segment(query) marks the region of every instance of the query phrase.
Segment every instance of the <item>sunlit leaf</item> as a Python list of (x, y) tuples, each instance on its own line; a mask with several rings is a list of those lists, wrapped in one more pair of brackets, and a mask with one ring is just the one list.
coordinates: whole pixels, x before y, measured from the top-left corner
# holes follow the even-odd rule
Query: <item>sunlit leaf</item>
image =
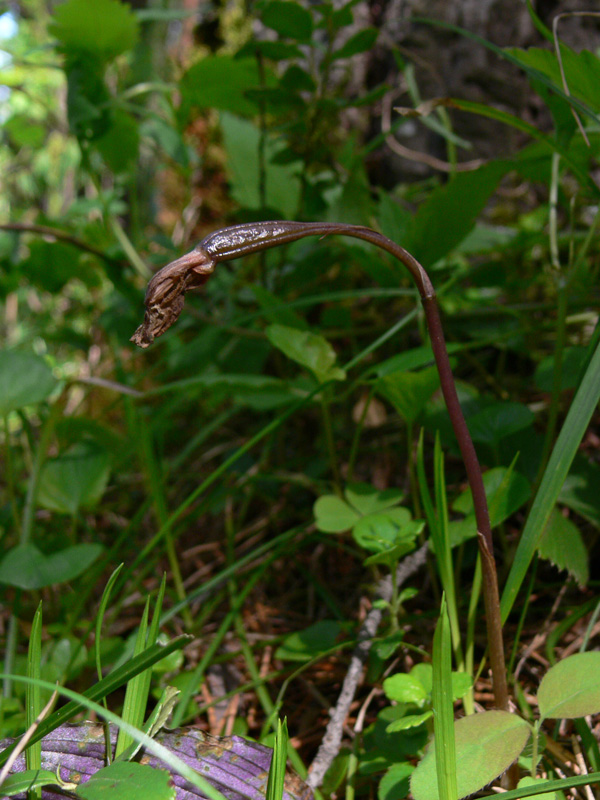
[[(456, 765), (457, 777), (458, 797), (461, 798), (474, 793), (503, 773), (523, 750), (530, 733), (529, 725), (521, 718), (508, 712), (496, 710), (463, 717), (455, 722)], [(411, 781), (411, 790), (415, 800), (438, 800), (439, 794), (437, 783), (434, 740), (429, 747), (425, 756), (413, 774)]]
[(600, 673), (600, 652), (594, 651), (575, 654), (560, 661), (548, 670), (542, 679), (537, 696), (540, 715), (541, 719), (553, 718), (576, 718), (598, 713), (600, 709), (600, 683), (597, 678)]

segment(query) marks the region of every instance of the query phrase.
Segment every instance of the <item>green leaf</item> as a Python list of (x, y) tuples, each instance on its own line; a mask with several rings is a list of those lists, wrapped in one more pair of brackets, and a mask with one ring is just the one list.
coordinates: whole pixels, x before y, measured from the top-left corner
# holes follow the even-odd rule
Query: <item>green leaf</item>
[(3, 129), (13, 144), (18, 148), (23, 147), (41, 148), (46, 138), (46, 128), (38, 122), (25, 114), (15, 114), (3, 123)]
[(302, 631), (293, 633), (286, 637), (280, 647), (276, 649), (275, 657), (290, 661), (309, 661), (323, 653), (330, 651), (335, 645), (341, 633), (345, 630), (345, 626), (337, 620), (321, 620)]
[(264, 25), (276, 31), (280, 36), (293, 39), (299, 42), (309, 42), (313, 32), (313, 21), (312, 16), (308, 10), (298, 3), (287, 0), (273, 0), (264, 8), (261, 18)]
[(60, 784), (56, 774), (48, 770), (28, 770), (20, 773), (8, 775), (2, 785), (2, 797), (11, 797), (15, 795), (24, 794), (29, 790), (52, 785), (59, 786)]
[(135, 45), (138, 35), (138, 22), (129, 5), (118, 0), (95, 0), (92, 6), (88, 0), (69, 0), (54, 7), (54, 20), (49, 26), (50, 33), (58, 39), (62, 49), (68, 52), (86, 51), (104, 61), (108, 61), (129, 50)]
[(576, 455), (571, 469), (563, 484), (558, 497), (559, 502), (565, 505), (586, 519), (596, 527), (600, 529), (600, 505), (598, 501), (598, 486), (600, 486), (600, 465), (588, 460), (582, 456)]
[(412, 520), (410, 511), (403, 507), (397, 507), (365, 516), (357, 522), (353, 529), (352, 534), (356, 542), (362, 547), (372, 552), (379, 553), (386, 551), (389, 547), (403, 543), (412, 543), (418, 534), (420, 522), (415, 526)]
[(600, 345), (596, 345), (595, 350), (568, 413), (550, 458), (519, 542), (501, 599), (502, 621), (506, 621), (550, 515), (555, 505), (563, 484), (588, 425), (600, 399)]
[(141, 798), (145, 800), (176, 800), (176, 790), (172, 782), (169, 772), (134, 762), (116, 762), (94, 773), (87, 782), (79, 785), (76, 791), (76, 795), (87, 800), (106, 800), (107, 795), (113, 800), (130, 800), (134, 797)]
[(421, 205), (408, 228), (407, 238), (401, 243), (417, 260), (429, 267), (446, 255), (461, 242), (473, 227), (477, 218), (500, 180), (512, 167), (511, 162), (494, 161), (472, 172), (460, 173), (443, 186), (433, 190), (426, 201)]
[[(524, 748), (530, 733), (529, 725), (525, 721), (513, 714), (503, 711), (495, 710), (473, 715), (459, 719), (454, 723), (455, 735), (458, 797), (461, 798), (476, 792), (504, 772), (516, 759)], [(439, 796), (435, 762), (435, 739), (429, 747), (425, 756), (413, 774), (411, 781), (411, 790), (415, 800), (438, 800)]]
[(258, 67), (255, 59), (237, 59), (227, 55), (217, 55), (204, 58), (189, 69), (180, 80), (181, 103), (180, 116), (187, 122), (191, 108), (215, 108), (246, 116), (253, 116), (258, 109), (256, 104), (245, 97), (248, 90), (259, 87), (261, 83)]
[(33, 354), (14, 351), (0, 351), (0, 415), (4, 416), (12, 411), (43, 401), (47, 398), (56, 386), (56, 382), (49, 367), (42, 358)]
[[(569, 94), (582, 100), (595, 110), (600, 110), (600, 59), (593, 53), (587, 50), (583, 50), (577, 53), (565, 45), (561, 44), (561, 58), (568, 88)], [(515, 48), (506, 48), (506, 52), (518, 59), (521, 63), (537, 70), (551, 79), (556, 86), (562, 88), (563, 84), (558, 61), (555, 52), (550, 50), (532, 47), (527, 49)]]
[(265, 794), (265, 800), (282, 800), (284, 792), (284, 787), (286, 780), (286, 771), (288, 744), (289, 738), (286, 719), (282, 722), (279, 718), (278, 720), (273, 752), (269, 769), (268, 779)]
[(467, 421), (469, 430), (474, 441), (483, 443), (493, 446), (498, 446), (505, 437), (520, 431), (533, 425), (534, 415), (526, 405), (514, 402), (500, 402), (488, 406), (481, 411), (469, 417)]
[(378, 792), (378, 800), (402, 800), (408, 795), (409, 787), (409, 779), (414, 770), (414, 766), (409, 762), (399, 762), (390, 767), (379, 783)]
[(52, 242), (39, 239), (29, 243), (29, 255), (21, 262), (20, 267), (23, 274), (29, 282), (51, 293), (58, 293), (71, 278), (78, 278), (89, 285), (95, 281), (88, 262), (81, 258), (81, 252), (72, 245), (58, 241)]
[[(486, 471), (483, 475), (483, 481), (492, 519), (492, 526), (498, 525), (526, 503), (530, 495), (530, 488), (528, 480), (518, 472), (505, 467), (497, 467)], [(474, 509), (471, 489), (467, 489), (456, 498), (451, 506), (454, 511), (465, 514), (472, 514)]]
[(386, 729), (387, 733), (393, 733), (410, 729), (416, 727), (418, 727), (423, 724), (433, 716), (433, 711), (430, 710), (421, 714), (404, 716), (388, 725)]
[(575, 654), (560, 661), (551, 668), (542, 679), (537, 695), (540, 719), (566, 718), (571, 719), (598, 713), (600, 709), (600, 682), (598, 678), (600, 671), (600, 652), (594, 651)]
[(383, 683), (383, 690), (389, 700), (407, 704), (413, 704), (419, 707), (423, 707), (425, 703), (429, 698), (429, 693), (419, 679), (412, 674), (398, 673), (385, 679)]
[(257, 284), (252, 284), (250, 288), (265, 316), (272, 323), (278, 323), (302, 330), (308, 329), (308, 324), (305, 319), (290, 308), (272, 293), (265, 288)]
[(580, 532), (576, 525), (568, 518), (564, 516), (555, 508), (550, 517), (541, 538), (538, 549), (540, 557), (550, 561), (560, 570), (567, 570), (580, 586), (585, 586), (589, 579), (589, 573), (588, 554)]
[[(225, 148), (227, 152), (227, 170), (232, 196), (242, 207), (250, 209), (260, 209), (262, 202), (260, 190), (259, 163), (259, 153), (261, 133), (254, 123), (223, 112), (220, 116)], [(265, 144), (265, 180), (266, 204), (270, 209), (274, 209), (286, 217), (292, 218), (296, 215), (300, 198), (301, 188), (297, 163), (279, 164), (273, 162), (279, 147), (271, 136), (267, 136)]]
[(360, 517), (349, 505), (336, 495), (326, 495), (317, 499), (313, 507), (313, 511), (315, 518), (315, 524), (319, 531), (330, 533), (339, 533), (350, 529), (359, 521)]
[(7, 553), (0, 563), (0, 583), (14, 586), (26, 590), (33, 590), (60, 583), (71, 581), (86, 571), (91, 564), (99, 557), (103, 549), (100, 544), (77, 544), (47, 556), (31, 543), (16, 546)]
[(440, 616), (434, 633), (432, 658), (433, 674), (432, 697), (435, 743), (437, 743), (435, 754), (437, 782), (440, 792), (439, 800), (457, 800), (457, 773), (454, 724), (453, 723), (452, 681), (451, 672), (452, 650), (450, 627), (445, 594), (442, 598)]
[(348, 501), (360, 514), (365, 515), (385, 510), (398, 504), (403, 499), (403, 494), (400, 490), (392, 489), (380, 490), (370, 484), (360, 483), (352, 483), (347, 486), (344, 492), (345, 497)]
[[(489, 509), (492, 528), (497, 527), (528, 501), (531, 492), (530, 484), (524, 476), (509, 468), (499, 467), (486, 472), (483, 477)], [(468, 515), (463, 519), (450, 522), (449, 527), (449, 532), (452, 548), (466, 540), (475, 536), (477, 530), (471, 490), (467, 489), (452, 504), (452, 509)]]
[(346, 43), (332, 54), (332, 61), (351, 57), (357, 54), (370, 50), (374, 45), (378, 37), (379, 31), (373, 27), (366, 27), (350, 37)]
[(50, 510), (65, 514), (74, 515), (82, 508), (92, 507), (98, 503), (106, 488), (110, 472), (109, 456), (105, 450), (93, 442), (81, 442), (72, 446), (58, 457), (47, 462), (41, 471), (38, 495), (39, 504)]
[(332, 347), (326, 339), (320, 335), (278, 324), (273, 324), (266, 329), (266, 334), (269, 341), (289, 358), (301, 365), (309, 369), (320, 383), (330, 380), (344, 380), (346, 376), (345, 370), (335, 366), (337, 356)]
[(388, 374), (378, 380), (375, 386), (376, 390), (393, 405), (397, 412), (409, 423), (413, 423), (421, 412), (432, 395), (439, 386), (439, 375), (435, 366), (416, 372), (401, 371)]
[[(530, 776), (524, 776), (518, 783), (517, 788), (534, 787), (532, 786), (542, 785), (546, 783), (545, 779), (538, 778), (534, 778)], [(555, 791), (551, 792), (546, 792), (535, 795), (536, 800), (565, 800), (565, 797), (563, 793), (559, 791)]]
[(135, 119), (128, 113), (116, 110), (112, 116), (110, 125), (105, 132), (94, 140), (94, 145), (103, 157), (108, 167), (116, 174), (124, 172), (137, 160), (139, 148), (139, 126)]

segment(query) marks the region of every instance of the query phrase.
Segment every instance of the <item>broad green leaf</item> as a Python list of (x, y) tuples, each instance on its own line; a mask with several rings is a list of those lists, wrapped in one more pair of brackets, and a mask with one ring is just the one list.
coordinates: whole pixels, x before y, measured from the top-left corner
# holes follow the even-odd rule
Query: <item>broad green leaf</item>
[[(526, 503), (530, 495), (530, 488), (529, 483), (525, 477), (516, 471), (503, 467), (497, 467), (486, 471), (483, 476), (484, 487), (490, 508), (490, 514), (492, 518), (492, 526), (498, 525)], [(471, 514), (474, 509), (471, 489), (467, 489), (456, 498), (451, 506), (454, 511), (465, 514)]]
[(375, 487), (369, 484), (361, 483), (352, 483), (347, 486), (344, 492), (345, 497), (348, 501), (360, 514), (365, 515), (376, 512), (381, 511), (396, 505), (402, 500), (403, 494), (400, 490), (394, 489), (379, 490)]
[(378, 800), (402, 800), (407, 796), (409, 789), (409, 779), (414, 770), (414, 766), (409, 762), (406, 761), (397, 763), (390, 767), (379, 783), (377, 796)]
[(262, 286), (253, 283), (250, 288), (265, 316), (272, 323), (277, 323), (303, 330), (308, 330), (308, 324), (305, 319), (290, 308), (272, 293)]
[(269, 341), (289, 358), (301, 365), (309, 369), (320, 383), (330, 380), (344, 380), (346, 375), (344, 370), (335, 366), (337, 355), (327, 340), (320, 335), (278, 324), (273, 324), (266, 329), (266, 334)]
[(55, 6), (53, 15), (55, 20), (49, 25), (49, 32), (59, 40), (61, 48), (67, 52), (87, 52), (103, 61), (108, 61), (134, 47), (138, 36), (138, 22), (129, 5), (118, 0), (94, 0), (93, 5), (87, 0), (68, 0)]
[[(492, 529), (502, 523), (527, 502), (531, 491), (529, 482), (521, 474), (503, 467), (498, 467), (485, 472), (483, 477), (489, 509)], [(477, 530), (471, 490), (467, 489), (456, 499), (452, 505), (453, 510), (467, 515), (464, 519), (451, 521), (449, 525), (449, 532), (452, 548), (466, 540), (475, 536)]]
[(553, 450), (518, 545), (510, 572), (505, 585), (501, 600), (502, 620), (506, 621), (535, 552), (544, 529), (554, 507), (577, 450), (600, 399), (600, 345), (596, 345), (595, 350), (568, 413)]
[(33, 590), (56, 584), (70, 581), (84, 573), (93, 562), (99, 557), (103, 550), (102, 546), (98, 544), (79, 544), (71, 546), (50, 555), (45, 555), (32, 544), (28, 543), (19, 545), (9, 550), (0, 563), (0, 583), (15, 586), (25, 590)]
[(388, 733), (393, 733), (417, 727), (423, 724), (433, 716), (433, 711), (430, 710), (421, 714), (413, 715), (407, 715), (389, 724), (386, 729)]
[[(1, 787), (2, 793), (2, 797), (11, 797), (15, 795), (24, 794), (29, 790), (32, 790), (46, 786), (56, 786), (60, 785), (56, 774), (48, 770), (28, 770), (20, 773), (8, 775)], [(75, 784), (68, 784), (68, 788), (75, 788)]]
[(237, 59), (228, 55), (216, 55), (203, 58), (186, 72), (181, 79), (179, 85), (182, 100), (180, 114), (183, 120), (187, 120), (191, 109), (196, 108), (202, 109), (213, 108), (247, 116), (255, 115), (259, 107), (245, 96), (249, 89), (259, 87), (261, 82), (258, 67), (255, 59)]
[[(587, 349), (583, 347), (568, 347), (563, 352), (561, 374), (561, 390), (574, 389), (577, 387), (581, 373), (587, 354)], [(552, 392), (553, 386), (554, 356), (548, 356), (539, 363), (534, 374), (534, 382), (539, 389), (546, 392)]]
[(402, 242), (403, 246), (423, 264), (429, 267), (446, 255), (461, 242), (473, 227), (477, 218), (500, 180), (512, 167), (511, 162), (493, 161), (475, 171), (460, 173), (447, 183), (431, 192), (425, 202), (420, 206), (409, 227), (406, 240)]
[[(531, 787), (544, 784), (546, 781), (540, 778), (534, 778), (530, 776), (524, 776), (518, 783), (517, 788), (522, 788)], [(536, 800), (566, 800), (562, 791), (554, 791), (552, 792), (546, 792), (535, 795)]]
[(488, 406), (481, 411), (467, 419), (468, 428), (474, 441), (483, 443), (493, 446), (499, 445), (503, 438), (529, 427), (533, 424), (534, 416), (526, 405), (513, 402), (501, 402)]
[(568, 571), (571, 576), (583, 587), (587, 584), (589, 577), (588, 553), (578, 528), (570, 519), (564, 516), (555, 508), (550, 517), (540, 540), (538, 550), (540, 557), (550, 561), (559, 569)]
[(332, 60), (336, 60), (348, 58), (371, 49), (374, 45), (378, 37), (379, 32), (377, 28), (367, 27), (362, 29), (350, 37), (347, 42), (332, 54)]
[[(367, 557), (363, 562), (364, 566), (369, 567), (373, 565), (386, 565), (390, 570), (394, 569), (400, 559), (409, 553), (415, 548), (414, 539), (411, 539), (397, 544), (393, 543), (390, 544), (387, 540), (379, 540), (371, 547), (364, 548), (373, 550), (377, 547), (377, 551), (372, 555)], [(424, 524), (411, 522), (410, 526), (420, 525), (421, 530)], [(415, 537), (421, 531), (418, 528), (415, 533)], [(400, 604), (403, 601), (399, 599)]]
[(597, 678), (600, 674), (600, 652), (594, 651), (575, 654), (560, 661), (548, 670), (540, 683), (537, 695), (540, 719), (566, 718), (571, 719), (598, 713), (600, 709), (600, 682)]
[[(496, 710), (473, 715), (458, 719), (454, 724), (455, 736), (458, 798), (461, 798), (476, 792), (504, 772), (516, 759), (523, 749), (530, 734), (529, 725), (519, 717), (504, 711)], [(415, 800), (438, 800), (439, 796), (435, 762), (435, 739), (412, 775), (411, 790)]]
[(410, 703), (422, 708), (429, 697), (429, 693), (418, 678), (412, 674), (398, 673), (385, 679), (383, 683), (383, 689), (389, 700), (407, 704)]
[(139, 148), (139, 124), (131, 115), (119, 110), (112, 115), (110, 125), (105, 132), (94, 140), (94, 145), (101, 154), (109, 168), (115, 173), (125, 172), (137, 160)]
[(313, 507), (316, 527), (323, 532), (332, 533), (339, 533), (350, 529), (359, 521), (360, 517), (349, 505), (336, 495), (326, 495), (317, 499)]
[(3, 131), (18, 148), (23, 147), (41, 148), (46, 138), (46, 128), (26, 114), (13, 114), (10, 118), (3, 123)]
[(56, 386), (56, 381), (49, 367), (42, 358), (33, 354), (16, 351), (0, 351), (0, 415), (5, 415), (22, 407), (40, 402), (46, 399)]
[(309, 42), (313, 31), (313, 19), (309, 11), (299, 3), (288, 0), (272, 0), (264, 9), (261, 16), (261, 20), (264, 25), (274, 30), (282, 37), (293, 39), (299, 42)]
[(600, 486), (600, 465), (588, 460), (582, 456), (576, 455), (571, 469), (563, 484), (557, 500), (579, 514), (596, 527), (600, 529), (600, 505), (598, 501), (598, 486)]
[(275, 653), (275, 657), (290, 661), (309, 661), (317, 656), (330, 650), (334, 647), (340, 635), (346, 627), (336, 620), (321, 620), (302, 631), (293, 633), (286, 637)]
[(113, 800), (131, 800), (131, 798), (144, 798), (144, 800), (176, 800), (176, 791), (168, 771), (154, 768), (148, 765), (144, 765), (134, 762), (116, 762), (94, 773), (87, 782), (79, 785), (76, 791), (77, 796), (89, 800), (106, 800), (108, 795)]
[(410, 511), (402, 507), (397, 507), (365, 516), (358, 521), (352, 531), (353, 538), (361, 547), (375, 553), (382, 553), (396, 545), (412, 543), (418, 534), (422, 524), (419, 522), (415, 524), (411, 519)]
[(463, 697), (473, 686), (473, 679), (469, 674), (462, 672), (452, 672), (452, 699), (455, 701)]
[(29, 243), (29, 255), (20, 263), (20, 269), (28, 282), (37, 286), (48, 292), (58, 293), (71, 278), (77, 278), (88, 285), (92, 285), (98, 281), (89, 261), (81, 258), (81, 252), (72, 245), (58, 241), (51, 242), (39, 239)]
[[(221, 113), (220, 118), (227, 158), (226, 165), (232, 196), (243, 208), (261, 209), (262, 199), (260, 189), (260, 164), (258, 156), (262, 134), (254, 123), (228, 113)], [(297, 163), (278, 164), (273, 162), (279, 147), (273, 139), (267, 135), (265, 146), (265, 181), (266, 205), (271, 209), (275, 209), (285, 217), (293, 218), (297, 212), (301, 191), (298, 167)]]
[(107, 452), (96, 444), (91, 442), (83, 442), (74, 445), (58, 457), (47, 462), (41, 471), (38, 495), (39, 504), (50, 510), (66, 514), (74, 515), (82, 508), (88, 508), (97, 504), (105, 491), (110, 472), (109, 457)]
[[(561, 48), (561, 58), (570, 95), (579, 98), (596, 110), (600, 110), (600, 59), (593, 53), (587, 50), (583, 50), (577, 53), (563, 44)], [(549, 77), (555, 85), (562, 88), (563, 84), (558, 61), (555, 52), (551, 50), (531, 47), (527, 49), (515, 48), (506, 48), (506, 52), (519, 59), (520, 62), (536, 70)]]
[(403, 371), (387, 374), (376, 382), (376, 390), (391, 403), (399, 414), (409, 423), (414, 422), (432, 395), (439, 386), (439, 375), (435, 367), (430, 367), (417, 372), (407, 372)]

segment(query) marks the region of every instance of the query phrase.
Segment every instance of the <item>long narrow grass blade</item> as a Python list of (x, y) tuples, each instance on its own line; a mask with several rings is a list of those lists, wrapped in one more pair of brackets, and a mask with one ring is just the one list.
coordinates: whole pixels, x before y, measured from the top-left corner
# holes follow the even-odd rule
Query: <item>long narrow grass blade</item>
[(270, 766), (266, 791), (265, 800), (282, 800), (283, 796), (287, 758), (287, 748), (288, 740), (287, 721), (284, 719), (283, 723), (279, 718), (277, 726), (273, 754)]
[[(140, 742), (144, 748), (161, 760), (172, 770), (181, 775), (195, 787), (201, 790), (208, 800), (227, 800), (224, 795), (212, 786), (209, 782), (177, 756), (163, 745), (144, 733), (136, 729), (113, 713), (104, 708), (84, 695), (78, 694), (64, 687), (57, 687), (46, 681), (38, 680), (36, 681), (40, 688), (52, 691), (56, 688), (61, 695), (68, 697), (72, 701), (67, 705), (76, 707), (79, 709), (86, 708), (119, 727), (120, 730), (124, 730), (131, 736), (132, 740)], [(14, 681), (26, 684), (32, 680), (24, 676), (11, 676)], [(13, 748), (8, 748), (0, 754), (4, 758)], [(5, 674), (0, 674), (0, 680), (4, 678)], [(189, 641), (189, 636), (184, 638)]]
[(592, 415), (600, 399), (600, 343), (596, 349), (576, 394), (550, 458), (519, 543), (510, 572), (503, 591), (501, 602), (501, 611), (503, 624), (508, 617), (556, 501)]
[[(132, 659), (114, 671), (101, 681), (91, 687), (82, 694), (76, 696), (78, 700), (68, 703), (42, 722), (36, 732), (31, 738), (31, 742), (37, 742), (50, 732), (71, 719), (78, 713), (86, 708), (86, 701), (94, 702), (101, 699), (118, 689), (142, 671), (151, 667), (174, 651), (181, 649), (189, 643), (192, 637), (183, 635), (174, 639), (165, 645), (157, 644), (146, 650), (139, 656)], [(16, 745), (13, 745), (0, 753), (0, 767), (6, 762)], [(22, 677), (18, 679), (25, 683), (26, 678)], [(54, 686), (50, 685), (52, 691)]]
[(435, 751), (439, 798), (443, 800), (457, 800), (458, 794), (457, 788), (453, 706), (452, 699), (451, 653), (452, 649), (449, 621), (445, 597), (443, 597), (440, 616), (435, 631), (433, 645), (433, 683), (432, 696), (434, 719)]
[[(33, 619), (28, 651), (27, 676), (38, 681), (41, 676), (41, 643), (42, 621), (42, 602), (40, 601)], [(28, 728), (36, 724), (42, 709), (41, 691), (38, 683), (28, 683), (26, 689), (26, 723)], [(26, 766), (28, 770), (41, 770), (41, 745), (39, 741), (30, 746), (26, 751)], [(28, 800), (38, 800), (41, 796), (41, 788), (36, 788), (27, 792)]]
[[(123, 707), (122, 716), (124, 721), (137, 728), (141, 728), (143, 721), (143, 716), (147, 701), (147, 696), (143, 698), (146, 670), (128, 682)], [(134, 648), (134, 657), (142, 653), (146, 648), (146, 643), (150, 598), (146, 602), (138, 630)], [(134, 742), (125, 730), (120, 729), (115, 750), (115, 760)]]

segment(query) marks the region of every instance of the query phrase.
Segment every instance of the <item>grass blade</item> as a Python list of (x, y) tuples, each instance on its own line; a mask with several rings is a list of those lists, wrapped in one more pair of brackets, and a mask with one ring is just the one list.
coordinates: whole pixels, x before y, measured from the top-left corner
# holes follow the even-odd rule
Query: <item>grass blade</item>
[(506, 622), (546, 524), (548, 520), (581, 441), (586, 431), (592, 415), (600, 399), (600, 344), (598, 344), (570, 408), (550, 458), (521, 537), (508, 578), (505, 585), (501, 601), (502, 623)]

